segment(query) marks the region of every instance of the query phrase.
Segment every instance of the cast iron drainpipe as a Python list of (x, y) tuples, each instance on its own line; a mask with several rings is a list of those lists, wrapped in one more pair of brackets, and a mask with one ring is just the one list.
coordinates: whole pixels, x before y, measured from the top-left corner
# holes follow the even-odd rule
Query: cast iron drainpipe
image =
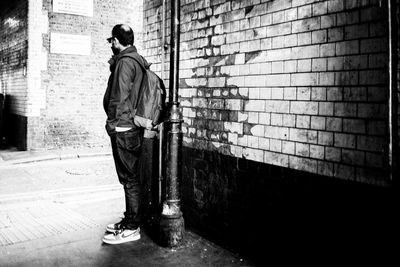
[(398, 141), (398, 105), (397, 78), (398, 52), (398, 38), (397, 7), (396, 0), (388, 0), (388, 14), (389, 36), (389, 101), (388, 105), (389, 119), (389, 157), (390, 179), (394, 187), (398, 188)]
[[(164, 156), (163, 152), (164, 140), (164, 132), (165, 130), (164, 123), (161, 123), (159, 127), (159, 155), (158, 178), (158, 204), (160, 205), (162, 201), (162, 194), (163, 190), (162, 189), (164, 177), (163, 176)], [(165, 40), (165, 21), (166, 5), (165, 0), (162, 1), (161, 26), (162, 36), (161, 41), (162, 45), (161, 56), (161, 79), (164, 80), (165, 76), (165, 51), (168, 47)]]
[(170, 48), (170, 70), (169, 83), (171, 104), (169, 122), (170, 125), (167, 137), (167, 150), (166, 173), (166, 201), (164, 202), (160, 220), (160, 242), (169, 247), (175, 247), (179, 245), (183, 239), (184, 225), (184, 219), (180, 207), (179, 180), (181, 174), (180, 169), (182, 142), (182, 130), (181, 132), (182, 116), (179, 107), (178, 97), (179, 77), (179, 53), (180, 31), (180, 0), (171, 0), (171, 25)]

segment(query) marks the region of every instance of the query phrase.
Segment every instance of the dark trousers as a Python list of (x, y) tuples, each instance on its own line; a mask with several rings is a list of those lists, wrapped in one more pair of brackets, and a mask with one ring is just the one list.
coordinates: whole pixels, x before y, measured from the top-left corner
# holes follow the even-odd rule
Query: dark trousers
[(111, 141), (113, 156), (118, 177), (120, 183), (123, 185), (125, 194), (125, 200), (126, 210), (124, 214), (125, 218), (125, 227), (128, 229), (137, 229), (140, 225), (142, 215), (141, 206), (141, 198), (142, 198), (140, 174), (139, 169), (139, 161), (141, 153), (141, 149), (143, 140), (143, 129), (133, 129), (125, 132), (117, 132), (115, 135), (111, 136)]

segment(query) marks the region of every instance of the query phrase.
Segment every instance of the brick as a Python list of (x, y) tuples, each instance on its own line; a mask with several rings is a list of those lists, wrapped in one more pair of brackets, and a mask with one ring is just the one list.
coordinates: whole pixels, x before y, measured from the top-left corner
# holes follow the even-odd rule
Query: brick
[(271, 99), (276, 100), (283, 100), (283, 88), (272, 88), (271, 91)]
[(368, 120), (367, 123), (366, 127), (367, 129), (366, 131), (368, 135), (381, 135), (381, 136), (385, 134), (387, 130), (387, 126), (385, 121)]
[(357, 165), (364, 165), (365, 163), (365, 153), (360, 151), (344, 149), (342, 151), (342, 159), (346, 164)]
[(387, 39), (385, 38), (372, 38), (368, 39), (364, 39), (360, 41), (360, 51), (361, 53), (365, 53), (378, 52), (387, 51)]
[(326, 119), (326, 129), (329, 131), (334, 131), (338, 132), (342, 131), (342, 125), (343, 127), (342, 120), (343, 119), (339, 118), (330, 117)]
[(264, 154), (263, 150), (247, 148), (243, 151), (243, 156), (248, 159), (253, 160), (259, 162), (263, 162), (264, 158)]
[(281, 23), (285, 21), (285, 11), (280, 11), (278, 12), (274, 12), (272, 15), (272, 22), (273, 24), (277, 24)]
[(283, 90), (283, 99), (288, 100), (296, 100), (297, 97), (296, 92), (296, 88), (294, 87), (285, 87)]
[(261, 26), (271, 25), (272, 23), (272, 14), (264, 14), (266, 15), (262, 15), (260, 19), (261, 19)]
[(318, 57), (319, 55), (319, 46), (317, 45), (312, 45), (310, 46), (306, 46), (294, 47), (292, 48), (292, 52), (293, 58), (301, 59), (304, 58), (309, 58)]
[(381, 152), (384, 148), (386, 146), (386, 142), (384, 138), (383, 137), (373, 136), (366, 136), (360, 135), (358, 136), (357, 137), (357, 149), (361, 150), (370, 151)]
[(285, 127), (271, 126), (265, 126), (265, 137), (270, 138), (276, 139), (287, 140), (289, 135), (289, 129)]
[(307, 5), (298, 7), (298, 19), (302, 19), (307, 18), (312, 16), (312, 5), (310, 4), (311, 5)]
[(289, 156), (289, 165), (291, 168), (303, 171), (305, 171), (313, 173), (317, 173), (317, 162), (316, 160), (299, 157), (293, 156)]
[(270, 142), (270, 151), (277, 152), (281, 152), (282, 148), (282, 142), (281, 140), (271, 139)]
[(310, 127), (310, 116), (305, 116), (297, 115), (296, 118), (296, 128), (304, 128), (309, 129)]
[(323, 58), (315, 58), (317, 59), (312, 59), (312, 70), (313, 72), (318, 71), (326, 71), (327, 69), (327, 59)]
[(316, 30), (320, 29), (320, 17), (316, 17), (312, 18), (309, 18), (301, 20), (293, 21), (292, 24), (292, 32), (294, 33), (305, 32), (309, 31)]
[(225, 36), (221, 35), (216, 35), (218, 36), (212, 36), (211, 39), (211, 45), (215, 46), (219, 46), (225, 44)]
[(245, 76), (245, 82), (246, 86), (251, 87), (263, 87), (265, 85), (266, 81), (266, 76), (262, 75), (258, 76)]
[(269, 150), (270, 148), (270, 139), (266, 138), (263, 138), (259, 137), (259, 148), (265, 150)]
[(365, 122), (364, 120), (356, 119), (343, 119), (343, 130), (344, 132), (353, 133), (365, 133), (366, 131), (366, 127)]
[(322, 72), (318, 73), (318, 85), (322, 86), (325, 85), (330, 85), (334, 84), (335, 77), (335, 73), (331, 72)]
[(338, 12), (344, 10), (344, 1), (340, 0), (330, 0), (326, 3), (328, 3), (328, 12), (331, 13)]
[(358, 105), (358, 116), (361, 118), (385, 118), (386, 116), (387, 110), (387, 106), (384, 104), (375, 104), (365, 103), (361, 103), (359, 104)]
[(289, 165), (289, 159), (288, 155), (284, 155), (284, 154), (267, 151), (264, 151), (264, 163), (280, 166), (284, 167), (288, 167)]
[(335, 43), (327, 43), (329, 44), (324, 44), (320, 45), (320, 56), (323, 57), (335, 56)]
[(359, 73), (360, 77), (360, 81), (359, 84), (364, 85), (374, 85), (385, 84), (387, 80), (387, 72), (386, 72), (382, 70), (368, 70), (366, 71), (360, 71)]
[(317, 85), (318, 79), (318, 74), (316, 73), (299, 73), (295, 74), (291, 74), (290, 77), (290, 85), (293, 86), (310, 86)]
[(285, 20), (288, 21), (296, 20), (298, 16), (297, 15), (297, 8), (293, 8), (291, 9), (285, 10)]
[(288, 127), (295, 127), (296, 116), (291, 114), (283, 114), (283, 126)]
[(318, 161), (318, 174), (328, 176), (333, 176), (333, 164), (328, 162), (320, 161)]
[(310, 145), (308, 144), (300, 143), (296, 143), (295, 150), (295, 155), (299, 156), (308, 157), (310, 156)]
[(263, 100), (245, 100), (244, 103), (244, 110), (247, 111), (264, 111), (265, 109), (265, 101)]
[(312, 15), (314, 16), (318, 16), (323, 15), (327, 13), (327, 2), (320, 2), (312, 5)]
[(252, 127), (251, 127), (250, 131), (253, 136), (255, 136), (264, 137), (265, 131), (265, 126), (261, 125), (256, 125)]
[(311, 32), (304, 32), (306, 33), (301, 33), (297, 34), (298, 38), (298, 43), (299, 47), (301, 45), (307, 45), (311, 44)]
[(311, 88), (309, 87), (299, 87), (297, 90), (297, 100), (310, 100), (311, 98)]
[(335, 164), (334, 167), (334, 177), (340, 178), (348, 180), (354, 180), (355, 178), (355, 168), (351, 166), (347, 165), (339, 164)]
[(284, 48), (280, 49), (268, 50), (266, 56), (266, 61), (267, 61), (286, 60), (291, 59), (291, 48)]
[(310, 156), (311, 158), (320, 159), (324, 159), (325, 153), (325, 148), (324, 146), (314, 145), (310, 145)]
[(257, 112), (249, 112), (248, 115), (248, 122), (251, 123), (258, 124), (259, 122), (259, 113)]
[(294, 154), (295, 152), (295, 142), (286, 141), (282, 141), (282, 153), (287, 154)]
[(290, 128), (289, 131), (290, 138), (288, 139), (291, 141), (301, 142), (317, 144), (317, 131), (311, 130), (302, 129)]
[(268, 101), (265, 101), (265, 112), (269, 112), (284, 113), (288, 113), (289, 111), (289, 101), (270, 100), (266, 100)]
[(290, 112), (293, 114), (300, 114), (317, 115), (318, 113), (318, 103), (314, 102), (304, 101), (292, 101), (290, 104)]
[(225, 108), (229, 110), (242, 110), (243, 106), (243, 103), (241, 99), (226, 99), (225, 102)]
[(259, 118), (259, 123), (265, 125), (270, 125), (270, 113), (260, 113)]
[(327, 38), (325, 39), (329, 42), (335, 42), (344, 40), (344, 32), (343, 28), (339, 27), (337, 28), (332, 28), (328, 29), (327, 34)]
[(243, 134), (243, 123), (231, 122), (224, 122), (224, 129), (227, 131), (234, 133)]
[(311, 100), (318, 101), (323, 101), (327, 99), (326, 94), (327, 96), (326, 91), (327, 91), (326, 88), (322, 87), (312, 87), (311, 90)]
[(267, 35), (268, 37), (281, 35), (290, 34), (291, 32), (291, 22), (286, 22), (288, 23), (282, 23), (280, 24), (267, 26)]
[(327, 88), (327, 100), (330, 101), (342, 101), (343, 99), (343, 89), (339, 87), (329, 87), (331, 88)]
[(325, 159), (329, 161), (337, 162), (341, 161), (341, 149), (332, 147), (326, 147), (325, 150)]
[(249, 99), (260, 99), (260, 89), (258, 88), (249, 88), (249, 94), (248, 92)]
[(259, 141), (258, 137), (250, 136), (248, 136), (248, 144), (247, 142), (248, 147), (253, 148), (259, 148)]
[(325, 30), (320, 30), (318, 31), (313, 31), (312, 34), (312, 43), (314, 44), (323, 43), (327, 42), (327, 31)]
[(265, 85), (268, 86), (286, 86), (290, 85), (290, 74), (275, 74), (273, 75), (269, 75), (266, 77), (266, 81)]
[(356, 144), (356, 136), (351, 134), (334, 133), (334, 143), (335, 147), (351, 148), (355, 148)]
[(333, 144), (333, 134), (334, 133), (330, 132), (319, 131), (318, 134), (318, 144), (321, 145), (332, 146)]
[(357, 115), (357, 105), (352, 103), (335, 103), (334, 110), (335, 111), (334, 114), (335, 116), (346, 117), (356, 117)]
[(292, 34), (290, 35), (286, 35), (282, 38), (284, 38), (284, 46), (287, 47), (292, 47), (297, 45), (297, 42), (298, 38), (296, 34)]
[[(351, 41), (345, 41), (336, 43), (336, 55), (345, 55), (354, 54), (358, 54), (360, 49), (358, 40), (353, 40)], [(363, 40), (362, 39), (361, 44), (363, 44)]]
[(350, 25), (345, 27), (344, 34), (346, 40), (353, 39), (357, 39), (364, 38), (368, 37), (369, 33), (369, 25), (367, 24), (359, 24), (355, 25)]
[(272, 47), (273, 49), (280, 48), (281, 48), (285, 47), (285, 36), (276, 36), (278, 37), (273, 37), (272, 40)]
[(297, 71), (300, 72), (311, 72), (311, 67), (312, 67), (311, 63), (311, 59), (305, 59), (301, 60), (298, 60), (297, 63)]
[(379, 168), (383, 166), (384, 162), (383, 156), (380, 154), (376, 153), (366, 152), (365, 155), (365, 160), (366, 165), (373, 167)]
[(325, 126), (326, 118), (324, 117), (315, 116), (311, 116), (311, 129), (320, 130), (325, 130)]
[(290, 8), (292, 5), (292, 1), (290, 0), (283, 0), (279, 1), (274, 1), (268, 2), (268, 11), (271, 12), (279, 11)]
[(321, 28), (334, 28), (332, 27), (336, 26), (336, 15), (334, 14), (330, 15), (321, 16)]

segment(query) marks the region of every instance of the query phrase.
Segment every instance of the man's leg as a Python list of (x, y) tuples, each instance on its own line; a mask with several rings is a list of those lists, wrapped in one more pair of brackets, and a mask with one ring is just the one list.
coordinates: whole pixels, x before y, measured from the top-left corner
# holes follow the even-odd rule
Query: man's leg
[(135, 229), (139, 226), (141, 217), (140, 214), (141, 186), (139, 174), (139, 159), (143, 137), (141, 130), (130, 131), (117, 133), (117, 136), (111, 138), (112, 150), (117, 173), (120, 183), (124, 186), (126, 210), (124, 214), (125, 216), (123, 221), (126, 227), (133, 229)]
[(143, 136), (142, 131), (136, 130), (132, 130), (118, 133), (112, 140), (112, 146), (114, 159), (117, 172), (120, 183), (124, 186), (126, 210), (124, 214), (125, 216), (121, 223), (107, 226), (107, 230), (114, 233), (113, 234), (105, 235), (102, 241), (109, 244), (119, 244), (140, 239), (140, 211), (141, 187), (139, 173), (139, 158)]

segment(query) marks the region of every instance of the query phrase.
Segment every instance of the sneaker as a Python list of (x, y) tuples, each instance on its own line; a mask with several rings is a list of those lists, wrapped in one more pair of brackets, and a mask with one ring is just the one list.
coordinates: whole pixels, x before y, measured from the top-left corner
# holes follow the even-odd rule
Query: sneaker
[(111, 234), (106, 234), (103, 238), (102, 242), (109, 244), (120, 244), (133, 241), (139, 240), (141, 236), (140, 235), (140, 228), (138, 228), (134, 230), (128, 229), (122, 229), (115, 232)]
[(108, 224), (106, 228), (106, 232), (107, 231), (111, 233), (114, 233), (119, 230), (122, 230), (124, 227), (125, 222), (125, 218), (123, 218), (120, 222), (112, 224)]

